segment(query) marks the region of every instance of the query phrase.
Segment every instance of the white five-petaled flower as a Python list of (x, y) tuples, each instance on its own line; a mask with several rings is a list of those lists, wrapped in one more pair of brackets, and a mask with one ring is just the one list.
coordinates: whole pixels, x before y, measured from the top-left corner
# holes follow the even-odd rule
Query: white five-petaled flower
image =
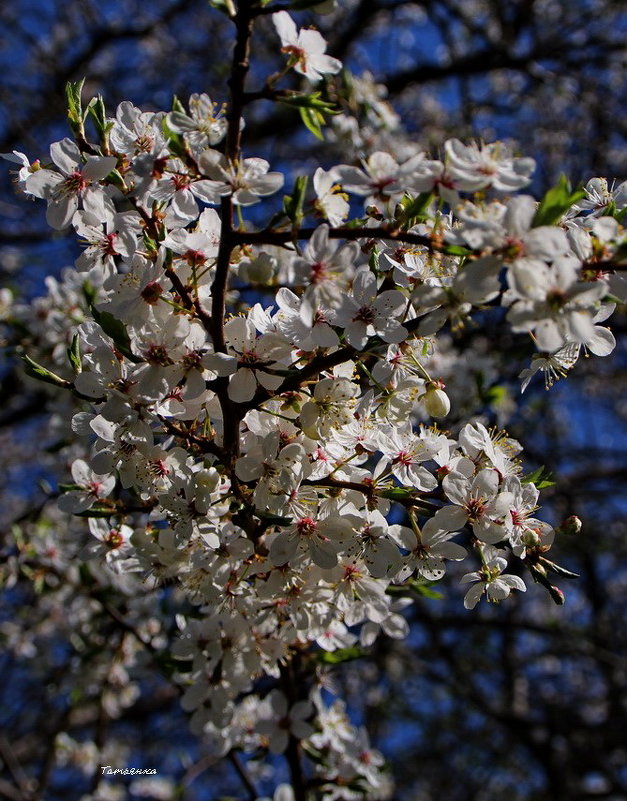
[(230, 381), (228, 391), (229, 397), (236, 402), (245, 402), (252, 399), (259, 384), (270, 390), (277, 389), (283, 380), (282, 375), (271, 372), (278, 367), (277, 362), (290, 354), (290, 346), (281, 335), (270, 333), (257, 337), (254, 322), (249, 318), (236, 317), (225, 323), (225, 336), (233, 364), (234, 374)]
[(52, 160), (59, 171), (47, 169), (39, 169), (26, 178), (25, 191), (48, 201), (47, 220), (50, 226), (59, 230), (68, 226), (77, 210), (81, 199), (84, 208), (92, 214), (100, 221), (104, 221), (114, 210), (110, 200), (98, 183), (108, 175), (116, 166), (118, 159), (114, 156), (88, 156), (84, 162), (80, 152), (73, 140), (66, 138), (51, 145), (50, 152)]
[(114, 488), (116, 481), (115, 476), (98, 474), (91, 470), (84, 460), (78, 459), (73, 462), (71, 473), (77, 488), (61, 495), (58, 502), (59, 508), (65, 512), (76, 514), (88, 510), (96, 501), (106, 498)]
[(340, 185), (337, 181), (337, 175), (333, 170), (325, 171), (319, 167), (314, 174), (313, 183), (316, 194), (315, 208), (317, 212), (327, 219), (331, 226), (340, 226), (349, 214), (349, 204), (347, 194), (343, 192)]
[(445, 142), (446, 160), (448, 172), (456, 182), (457, 187), (464, 191), (474, 191), (491, 186), (500, 191), (509, 192), (527, 185), (535, 168), (535, 161), (530, 158), (513, 157), (509, 147), (501, 142), (480, 145), (473, 143), (466, 145), (455, 138)]
[(503, 522), (504, 516), (509, 513), (513, 499), (512, 493), (507, 491), (501, 492), (499, 486), (499, 473), (493, 469), (484, 469), (479, 471), (472, 481), (457, 473), (452, 473), (443, 478), (443, 489), (452, 504), (442, 507), (433, 518), (441, 528), (448, 531), (459, 530), (468, 522), (472, 525), (474, 535), (483, 542), (493, 544), (507, 538), (508, 531)]
[(269, 172), (269, 163), (264, 159), (255, 157), (242, 159), (234, 164), (226, 159), (224, 155), (214, 150), (208, 150), (203, 152), (199, 159), (199, 166), (204, 174), (208, 175), (215, 187), (218, 194), (222, 196), (232, 193), (232, 200), (235, 205), (248, 206), (259, 202), (260, 198), (274, 194), (283, 186), (284, 180), (283, 174), (279, 172)]
[(359, 349), (364, 347), (369, 337), (377, 335), (387, 343), (401, 342), (407, 335), (407, 329), (398, 321), (407, 304), (405, 296), (399, 290), (387, 290), (377, 295), (377, 277), (368, 270), (360, 270), (354, 278), (352, 296), (345, 296), (340, 307), (335, 312), (335, 323), (345, 328), (347, 341), (354, 347)]
[(517, 576), (509, 574), (503, 574), (503, 570), (507, 567), (507, 560), (501, 555), (503, 552), (491, 546), (484, 546), (482, 554), (483, 567), (479, 570), (469, 573), (463, 576), (460, 583), (464, 584), (474, 582), (479, 582), (467, 591), (464, 600), (464, 606), (468, 609), (473, 609), (476, 605), (485, 591), (488, 601), (497, 602), (503, 600), (509, 596), (513, 588), (525, 592), (526, 588), (522, 579)]
[(339, 60), (325, 54), (326, 48), (326, 42), (320, 33), (315, 30), (305, 29), (297, 30), (296, 25), (290, 16), (286, 11), (281, 11), (272, 15), (274, 25), (281, 40), (282, 50), (290, 56), (290, 64), (295, 71), (312, 81), (318, 81), (324, 74), (337, 74), (343, 65)]
[(206, 93), (201, 94), (191, 94), (189, 102), (189, 115), (179, 111), (173, 111), (168, 116), (168, 125), (176, 133), (183, 134), (192, 147), (199, 150), (217, 144), (225, 135), (227, 128), (227, 121), (223, 113), (224, 108), (218, 104), (214, 103)]
[(290, 735), (299, 739), (304, 739), (313, 733), (313, 727), (305, 721), (313, 714), (313, 707), (309, 701), (299, 701), (290, 707), (286, 697), (279, 690), (273, 690), (264, 700), (261, 705), (260, 718), (257, 724), (257, 731), (268, 738), (268, 746), (272, 754), (282, 754), (287, 747)]

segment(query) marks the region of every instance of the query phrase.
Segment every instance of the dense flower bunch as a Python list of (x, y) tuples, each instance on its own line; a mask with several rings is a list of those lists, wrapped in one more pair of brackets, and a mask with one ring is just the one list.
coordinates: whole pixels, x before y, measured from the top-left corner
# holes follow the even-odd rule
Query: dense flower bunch
[[(271, 218), (285, 177), (262, 158), (242, 155), (240, 146), (243, 81), (226, 110), (201, 94), (168, 113), (148, 113), (123, 102), (112, 119), (92, 105), (100, 143), (87, 143), (75, 97), (70, 116), (76, 138), (56, 142), (43, 164), (13, 153), (23, 191), (48, 202), (48, 221), (55, 230), (73, 226), (85, 249), (64, 284), (51, 283), (58, 301), (61, 286), (87, 314), (70, 343), (59, 336), (51, 370), (29, 359), (30, 372), (69, 390), (84, 403), (71, 428), (94, 448), (76, 461), (58, 504), (63, 511), (88, 517), (92, 543), (82, 556), (103, 561), (116, 575), (135, 574), (179, 583), (195, 611), (179, 618), (181, 633), (173, 648), (184, 708), (192, 714), (192, 729), (212, 737), (216, 751), (285, 753), (292, 768), (304, 748), (324, 798), (386, 797), (391, 789), (379, 755), (348, 719), (342, 705), (307, 683), (329, 654), (351, 654), (372, 644), (381, 633), (401, 639), (409, 632), (403, 611), (414, 588), (442, 579), (450, 562), (470, 561), (465, 607), (525, 590), (521, 567), (563, 600), (546, 575), (566, 572), (546, 557), (556, 532), (536, 516), (539, 492), (534, 475), (524, 475), (518, 442), (474, 419), (447, 431), (445, 419), (460, 396), (448, 397), (441, 369), (450, 333), (479, 320), (488, 307), (502, 306), (511, 331), (530, 335), (537, 349), (522, 385), (542, 371), (548, 384), (571, 369), (581, 351), (606, 356), (615, 346), (604, 322), (626, 290), (615, 270), (625, 255), (622, 220), (627, 190), (594, 178), (581, 193), (561, 183), (539, 203), (526, 193), (534, 168), (533, 160), (516, 156), (506, 144), (445, 143), (441, 160), (415, 149), (399, 160), (386, 151), (364, 152), (360, 162), (315, 170), (311, 197), (303, 176), (264, 229), (246, 219), (247, 207), (267, 202)], [(327, 55), (319, 32), (300, 30), (283, 10), (273, 18), (287, 66), (314, 82), (339, 71), (341, 64)], [(301, 96), (301, 107), (322, 116), (314, 94)], [(258, 694), (257, 679), (276, 679), (274, 688)], [(260, 97), (286, 98), (270, 82)], [(61, 374), (67, 345), (73, 375)]]

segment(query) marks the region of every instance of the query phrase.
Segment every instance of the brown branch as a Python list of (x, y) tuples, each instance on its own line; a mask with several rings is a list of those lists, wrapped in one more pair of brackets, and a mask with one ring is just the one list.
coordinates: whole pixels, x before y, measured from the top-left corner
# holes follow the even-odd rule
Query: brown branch
[[(352, 241), (360, 239), (372, 240), (377, 239), (401, 242), (409, 244), (422, 245), (439, 252), (446, 250), (447, 245), (434, 241), (432, 237), (404, 231), (397, 228), (375, 227), (371, 228), (363, 227), (356, 228), (343, 227), (329, 228), (329, 239), (343, 239)], [(233, 238), (237, 244), (260, 245), (281, 245), (293, 242), (295, 237), (293, 230), (278, 231), (268, 230), (267, 231), (245, 232), (237, 231), (233, 232)], [(297, 240), (310, 240), (317, 229), (316, 227), (298, 229), (296, 237)]]
[(259, 795), (245, 767), (235, 751), (231, 750), (227, 756), (246, 789), (249, 795), (250, 801), (256, 801)]

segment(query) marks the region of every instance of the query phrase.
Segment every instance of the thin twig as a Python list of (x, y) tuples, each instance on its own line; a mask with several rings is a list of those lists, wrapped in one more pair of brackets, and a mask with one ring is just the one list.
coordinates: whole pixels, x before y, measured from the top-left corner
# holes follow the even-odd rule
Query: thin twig
[(256, 799), (260, 797), (244, 765), (235, 751), (231, 750), (227, 756), (245, 787), (249, 795), (250, 801), (256, 801)]

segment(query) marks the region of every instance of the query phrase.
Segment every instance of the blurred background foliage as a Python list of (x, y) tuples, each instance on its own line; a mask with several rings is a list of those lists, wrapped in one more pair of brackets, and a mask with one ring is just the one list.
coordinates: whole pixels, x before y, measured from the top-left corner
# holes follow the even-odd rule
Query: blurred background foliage
[[(379, 640), (370, 659), (349, 664), (331, 680), (345, 686), (355, 720), (365, 721), (393, 767), (399, 799), (410, 801), (570, 801), (627, 799), (627, 752), (624, 723), (627, 712), (627, 566), (626, 429), (624, 316), (613, 325), (620, 345), (610, 359), (581, 360), (568, 381), (547, 392), (537, 384), (508, 423), (509, 432), (523, 441), (530, 465), (544, 464), (558, 476), (544, 511), (555, 521), (577, 513), (585, 524), (580, 536), (560, 539), (559, 560), (582, 576), (566, 586), (567, 606), (557, 609), (537, 587), (503, 605), (466, 612), (453, 584), (417, 599), (408, 641)], [(123, 625), (131, 614), (148, 621), (155, 603), (167, 612), (170, 594), (147, 591), (143, 597), (104, 596), (97, 579), (56, 563), (56, 544), (77, 534), (54, 514), (39, 534), (41, 546), (17, 553), (11, 535), (36, 523), (46, 503), (50, 466), (61, 451), (53, 395), (25, 380), (9, 355), (1, 366), (0, 427), (3, 558), (20, 561), (19, 577), (5, 590), (0, 625), (3, 653), (0, 657), (0, 797), (23, 801), (48, 798), (107, 798), (107, 787), (95, 779), (96, 767), (117, 748), (172, 780), (157, 787), (134, 785), (130, 797), (208, 799), (241, 794), (236, 766), (214, 764), (188, 730), (173, 689), (159, 677), (159, 637), (141, 633), (154, 649), (141, 649)], [(538, 161), (537, 191), (545, 189), (563, 170), (576, 182), (598, 174), (621, 180), (627, 171), (625, 65), (626, 7), (612, 0), (340, 0), (337, 10), (315, 21), (329, 41), (329, 51), (358, 75), (369, 73), (389, 90), (388, 99), (414, 141), (436, 153), (446, 137), (510, 138)], [(231, 36), (229, 20), (200, 0), (108, 0), (107, 4), (88, 0), (19, 0), (0, 6), (0, 152), (23, 150), (32, 158), (45, 156), (49, 142), (65, 136), (64, 83), (86, 77), (85, 96), (103, 93), (109, 110), (127, 98), (146, 110), (169, 108), (173, 93), (185, 101), (191, 92), (207, 91), (215, 101), (225, 100)], [(46, 228), (43, 208), (16, 196), (5, 169), (0, 176), (0, 280), (25, 300), (42, 294), (44, 276), (56, 276), (75, 256), (72, 246)], [(317, 145), (291, 110), (261, 102), (244, 130), (245, 153), (265, 156), (285, 170), (305, 172), (312, 158), (326, 166), (344, 159), (341, 137)], [(503, 415), (494, 399), (516, 398), (516, 377), (525, 360), (513, 339), (502, 367), (507, 380), (483, 394), (483, 419), (492, 424)], [(257, 29), (253, 75), (260, 83), (282, 63), (269, 17)], [(115, 666), (124, 649), (135, 649), (128, 672)], [(481, 332), (481, 347), (490, 350), (490, 333)]]

